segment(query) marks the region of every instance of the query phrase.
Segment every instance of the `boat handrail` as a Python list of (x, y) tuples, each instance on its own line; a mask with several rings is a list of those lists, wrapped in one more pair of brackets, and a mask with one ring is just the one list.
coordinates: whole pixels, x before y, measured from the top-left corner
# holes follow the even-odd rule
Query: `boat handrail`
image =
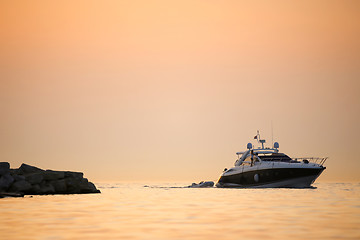
[(327, 157), (299, 157), (295, 158), (293, 158), (293, 160), (298, 161), (302, 161), (306, 160), (312, 163), (314, 163), (318, 164), (322, 166), (326, 161), (329, 158)]
[(281, 161), (285, 159), (284, 158), (278, 157), (274, 157), (270, 158), (262, 159), (262, 161), (269, 162), (285, 162), (294, 163), (294, 161), (297, 162), (304, 162), (308, 161), (309, 163), (313, 163), (318, 164), (322, 166), (326, 161), (329, 158), (327, 157), (304, 157), (298, 158), (300, 157), (294, 158), (293, 157), (290, 161), (287, 159), (284, 160), (286, 161)]

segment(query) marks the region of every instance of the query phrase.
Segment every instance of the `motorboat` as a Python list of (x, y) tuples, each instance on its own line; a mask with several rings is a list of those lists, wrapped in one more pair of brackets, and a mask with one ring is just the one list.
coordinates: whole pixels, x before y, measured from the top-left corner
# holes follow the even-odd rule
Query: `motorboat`
[(243, 152), (237, 152), (236, 155), (238, 156), (233, 168), (227, 169), (225, 168), (216, 185), (218, 187), (252, 188), (306, 188), (310, 187), (325, 169), (324, 164), (328, 158), (326, 157), (320, 158), (316, 157), (304, 158), (291, 158), (286, 154), (279, 152), (279, 142), (274, 142), (272, 148), (264, 147), (265, 139), (261, 139), (258, 131), (257, 134), (254, 138), (262, 145), (255, 149), (251, 143), (247, 143), (247, 150)]

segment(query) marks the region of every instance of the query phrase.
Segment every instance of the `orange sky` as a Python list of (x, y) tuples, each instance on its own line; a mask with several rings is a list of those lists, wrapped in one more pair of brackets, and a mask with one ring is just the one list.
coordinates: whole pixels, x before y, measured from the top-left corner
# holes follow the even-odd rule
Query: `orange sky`
[(83, 171), (93, 181), (113, 180), (122, 181), (187, 181), (216, 180), (224, 168), (233, 165), (236, 151), (242, 151), (259, 129), (271, 143), (271, 120), (274, 128), (274, 139), (280, 142), (280, 149), (291, 156), (328, 156), (327, 169), (319, 179), (333, 181), (359, 181), (360, 160), (351, 151), (359, 147), (360, 123), (360, 1), (204, 1), (131, 0), (123, 1), (0, 1), (0, 111), (0, 160), (10, 162), (13, 168), (24, 162), (51, 169)]

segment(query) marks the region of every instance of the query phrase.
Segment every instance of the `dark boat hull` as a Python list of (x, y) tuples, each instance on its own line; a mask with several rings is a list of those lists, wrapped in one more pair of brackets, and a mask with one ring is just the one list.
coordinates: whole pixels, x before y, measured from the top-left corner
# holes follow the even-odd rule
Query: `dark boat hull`
[(325, 167), (318, 168), (278, 168), (264, 169), (224, 175), (221, 176), (216, 186), (219, 187), (229, 187), (252, 188), (268, 188), (279, 187), (298, 188), (302, 188), (311, 187), (311, 185), (317, 178), (321, 174)]

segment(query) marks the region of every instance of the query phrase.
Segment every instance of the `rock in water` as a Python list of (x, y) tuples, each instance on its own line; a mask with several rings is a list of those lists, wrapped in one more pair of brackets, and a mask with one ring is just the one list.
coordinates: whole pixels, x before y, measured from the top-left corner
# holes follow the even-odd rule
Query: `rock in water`
[(29, 194), (33, 195), (54, 194), (70, 194), (93, 193), (100, 193), (100, 192), (93, 183), (89, 182), (88, 179), (84, 178), (82, 172), (61, 171), (45, 170), (32, 166), (23, 163), (19, 169), (10, 169), (9, 163), (5, 162), (0, 162), (0, 188), (1, 196), (5, 196)]
[(41, 188), (39, 184), (33, 184), (31, 190), (28, 192), (33, 193), (37, 193), (41, 192)]
[(78, 179), (82, 179), (83, 177), (83, 173), (81, 172), (77, 172), (65, 171), (64, 173), (66, 178), (70, 177), (71, 178)]
[(32, 173), (26, 174), (23, 176), (25, 176), (25, 180), (31, 184), (38, 184), (42, 182), (44, 178), (43, 172), (36, 172)]
[(9, 173), (10, 169), (10, 164), (7, 162), (0, 162), (0, 176)]
[(54, 186), (49, 183), (45, 182), (44, 182), (40, 184), (40, 191), (37, 193), (32, 193), (33, 195), (40, 194), (40, 195), (43, 194), (54, 194), (56, 193), (55, 190)]
[(18, 170), (18, 173), (21, 174), (31, 173), (45, 171), (41, 169), (33, 166), (29, 165), (23, 163)]
[(21, 175), (18, 175), (14, 173), (11, 173), (11, 175), (14, 179), (14, 181), (18, 181), (25, 180), (25, 176)]
[(62, 193), (66, 193), (67, 191), (67, 187), (65, 179), (60, 179), (62, 180), (58, 180), (50, 182), (50, 184), (54, 187), (55, 191), (55, 192)]
[(14, 179), (8, 172), (7, 174), (0, 176), (0, 191), (2, 191), (7, 190), (14, 181)]
[(27, 193), (32, 189), (32, 185), (28, 182), (24, 180), (19, 181), (15, 182), (11, 185), (10, 190), (9, 192), (20, 193)]
[(210, 181), (201, 181), (201, 182), (197, 184), (195, 183), (191, 183), (193, 184), (187, 187), (191, 188), (199, 188), (212, 187), (214, 186), (214, 182)]
[(64, 171), (60, 171), (46, 170), (43, 174), (45, 180), (54, 180), (63, 179), (65, 177), (65, 173)]

